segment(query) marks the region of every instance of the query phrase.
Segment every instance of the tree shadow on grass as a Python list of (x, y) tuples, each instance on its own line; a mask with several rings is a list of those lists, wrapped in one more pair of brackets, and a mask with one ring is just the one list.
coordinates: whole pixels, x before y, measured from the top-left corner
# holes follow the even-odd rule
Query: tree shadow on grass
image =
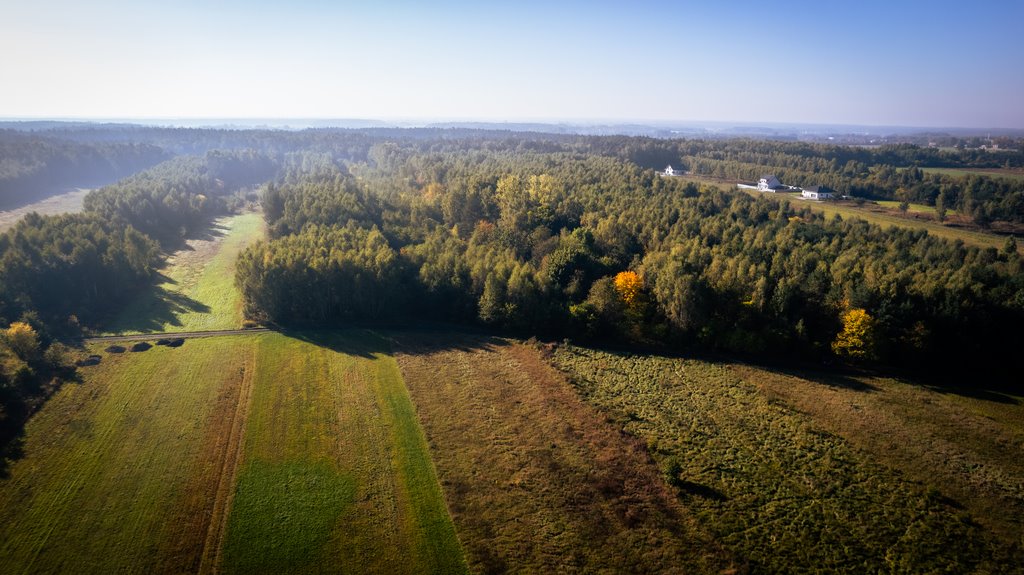
[(164, 332), (167, 325), (181, 327), (180, 315), (191, 313), (208, 313), (212, 310), (208, 305), (168, 288), (161, 284), (174, 284), (173, 280), (162, 274), (156, 274), (152, 283), (118, 314), (117, 319), (109, 323), (106, 330), (114, 333), (131, 332)]
[(217, 221), (212, 221), (207, 225), (199, 229), (192, 230), (183, 236), (176, 235), (172, 237), (159, 239), (160, 249), (168, 256), (179, 251), (192, 251), (195, 249), (188, 245), (188, 242), (193, 240), (208, 241), (213, 241), (224, 237), (230, 232), (230, 228)]
[(930, 390), (942, 394), (948, 394), (975, 399), (1009, 405), (1018, 405), (1022, 402), (1018, 398), (1008, 394), (997, 391), (982, 389), (958, 387), (959, 386), (925, 385)]
[(451, 328), (362, 324), (328, 329), (284, 329), (280, 332), (289, 337), (341, 353), (369, 359), (398, 352), (413, 355), (424, 355), (444, 351), (492, 351), (496, 348), (508, 345), (507, 341), (494, 336)]
[(24, 426), (22, 425), (10, 430), (6, 429), (0, 430), (0, 479), (7, 479), (10, 475), (10, 465), (15, 461), (24, 457)]
[(801, 379), (829, 387), (862, 392), (874, 392), (879, 391), (879, 387), (846, 373), (838, 372), (825, 372), (817, 370), (780, 367), (761, 367), (761, 369), (779, 374)]
[(44, 386), (38, 379), (20, 386), (20, 391), (10, 388), (4, 389), (0, 394), (0, 410), (4, 416), (0, 421), (0, 479), (5, 479), (9, 477), (11, 463), (25, 456), (24, 441), (25, 425), (63, 385), (82, 382), (81, 374), (69, 368), (60, 372), (49, 373), (42, 377), (50, 382)]

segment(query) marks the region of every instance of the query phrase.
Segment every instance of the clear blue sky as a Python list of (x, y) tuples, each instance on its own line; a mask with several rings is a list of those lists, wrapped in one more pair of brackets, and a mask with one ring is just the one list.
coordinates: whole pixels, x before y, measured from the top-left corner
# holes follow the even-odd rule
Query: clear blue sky
[(0, 0), (0, 117), (205, 118), (418, 118), (516, 120), (676, 120), (1024, 128), (1024, 0), (973, 1), (743, 2), (557, 2), (365, 2), (233, 0), (124, 1), (106, 0)]

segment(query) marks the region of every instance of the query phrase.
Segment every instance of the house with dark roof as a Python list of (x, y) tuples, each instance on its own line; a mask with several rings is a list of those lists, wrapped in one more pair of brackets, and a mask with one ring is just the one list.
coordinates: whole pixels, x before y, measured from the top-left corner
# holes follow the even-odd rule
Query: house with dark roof
[(804, 199), (815, 200), (823, 200), (833, 198), (833, 191), (825, 186), (813, 186), (811, 187), (805, 188), (801, 191), (801, 195)]
[(757, 190), (763, 192), (776, 192), (782, 190), (787, 190), (788, 186), (783, 185), (774, 175), (762, 175), (757, 185)]

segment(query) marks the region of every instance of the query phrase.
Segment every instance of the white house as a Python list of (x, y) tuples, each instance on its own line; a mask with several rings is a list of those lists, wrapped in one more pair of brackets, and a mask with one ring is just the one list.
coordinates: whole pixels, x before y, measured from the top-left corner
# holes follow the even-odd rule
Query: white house
[(666, 176), (675, 176), (682, 175), (685, 173), (681, 170), (677, 170), (670, 165), (668, 165), (663, 173)]
[(828, 188), (824, 186), (813, 186), (802, 190), (801, 194), (803, 198), (811, 200), (822, 200), (829, 199), (833, 197), (832, 191)]
[(788, 187), (783, 185), (774, 175), (763, 175), (759, 180), (757, 187), (758, 191), (765, 192), (775, 192), (781, 189), (788, 189)]

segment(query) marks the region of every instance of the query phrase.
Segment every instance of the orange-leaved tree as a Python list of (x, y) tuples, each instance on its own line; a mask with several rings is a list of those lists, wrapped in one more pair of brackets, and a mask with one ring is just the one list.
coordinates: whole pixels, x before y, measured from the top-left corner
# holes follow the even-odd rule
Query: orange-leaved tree
[(621, 299), (624, 303), (627, 309), (635, 309), (639, 304), (639, 298), (642, 287), (642, 279), (635, 271), (624, 271), (618, 273), (614, 279), (614, 284), (616, 291)]

